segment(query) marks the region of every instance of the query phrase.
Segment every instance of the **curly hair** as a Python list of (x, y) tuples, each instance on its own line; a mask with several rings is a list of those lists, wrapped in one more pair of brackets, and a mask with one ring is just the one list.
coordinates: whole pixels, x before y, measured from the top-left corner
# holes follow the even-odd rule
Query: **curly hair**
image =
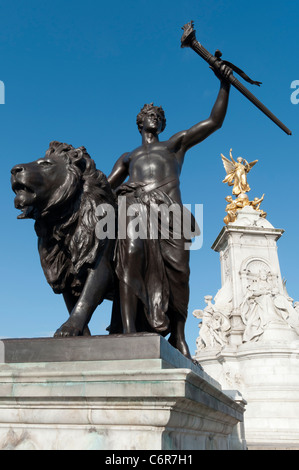
[(138, 127), (139, 132), (142, 133), (144, 119), (147, 114), (153, 111), (159, 114), (162, 120), (162, 127), (161, 132), (163, 132), (166, 126), (166, 120), (164, 111), (162, 107), (158, 107), (156, 106), (152, 103), (148, 104), (145, 104), (137, 116), (136, 122)]

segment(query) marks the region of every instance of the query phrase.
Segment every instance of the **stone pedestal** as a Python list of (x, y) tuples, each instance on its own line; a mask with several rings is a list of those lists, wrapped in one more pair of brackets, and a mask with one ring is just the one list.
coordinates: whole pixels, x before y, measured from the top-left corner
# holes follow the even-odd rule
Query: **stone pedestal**
[(228, 395), (221, 391), (219, 384), (168, 344), (165, 339), (155, 334), (133, 335), (84, 338), (16, 340), (3, 340), (2, 345), (2, 363), (0, 367), (0, 449), (73, 450), (168, 450), (219, 449), (245, 449), (245, 444), (242, 428), (245, 401), (238, 395)]
[(213, 297), (208, 295), (205, 299), (207, 304), (206, 309), (193, 312), (195, 316), (202, 319), (195, 357), (201, 364), (206, 372), (222, 384), (223, 389), (236, 389), (241, 392), (248, 404), (245, 418), (245, 437), (249, 448), (299, 448), (299, 314), (297, 305), (289, 296), (281, 276), (276, 243), (284, 231), (276, 229), (256, 211), (250, 207), (246, 207), (239, 212), (236, 221), (223, 228), (212, 248), (220, 254), (222, 286), (212, 302)]

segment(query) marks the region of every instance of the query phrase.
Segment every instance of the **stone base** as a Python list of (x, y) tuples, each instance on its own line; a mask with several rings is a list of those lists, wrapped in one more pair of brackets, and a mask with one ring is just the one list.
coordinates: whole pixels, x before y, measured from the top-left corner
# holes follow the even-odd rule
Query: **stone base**
[(3, 362), (0, 366), (0, 449), (71, 450), (180, 450), (207, 449), (245, 449), (245, 444), (242, 429), (244, 402), (240, 396), (231, 397), (221, 391), (219, 384), (176, 350), (163, 338), (158, 335), (138, 335), (59, 339), (7, 340), (2, 342)]
[(224, 389), (237, 388), (242, 394), (247, 402), (245, 422), (244, 423), (246, 440), (248, 449), (271, 449), (282, 450), (299, 448), (299, 356), (298, 341), (288, 343), (287, 342), (261, 342), (246, 344), (236, 347), (227, 347), (217, 354), (206, 351), (201, 353), (200, 360), (205, 371), (219, 381)]

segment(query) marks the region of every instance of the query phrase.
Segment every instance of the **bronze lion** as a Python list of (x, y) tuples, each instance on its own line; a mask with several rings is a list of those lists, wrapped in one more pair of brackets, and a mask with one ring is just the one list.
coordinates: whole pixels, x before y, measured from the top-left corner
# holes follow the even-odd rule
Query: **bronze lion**
[(56, 332), (54, 336), (77, 336), (90, 334), (87, 326), (96, 307), (105, 299), (113, 300), (114, 274), (111, 262), (114, 248), (114, 240), (97, 238), (95, 228), (99, 219), (96, 214), (96, 208), (101, 204), (110, 204), (116, 208), (115, 198), (105, 175), (96, 168), (95, 164), (84, 147), (75, 148), (70, 145), (54, 141), (50, 145), (44, 157), (30, 163), (17, 165), (11, 171), (12, 188), (15, 193), (15, 207), (23, 212), (17, 217), (20, 219), (31, 218), (35, 220), (35, 230), (38, 237), (38, 248), (42, 267), (46, 278), (55, 293), (63, 295), (70, 317)]

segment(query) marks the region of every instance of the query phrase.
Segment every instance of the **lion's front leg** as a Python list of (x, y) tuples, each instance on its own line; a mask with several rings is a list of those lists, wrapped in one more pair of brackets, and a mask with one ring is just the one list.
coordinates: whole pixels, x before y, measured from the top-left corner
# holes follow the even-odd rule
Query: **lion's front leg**
[(62, 337), (85, 336), (90, 336), (91, 334), (89, 329), (87, 325), (82, 327), (81, 323), (77, 319), (72, 316), (72, 312), (78, 301), (78, 297), (74, 296), (71, 292), (65, 292), (63, 295), (65, 303), (69, 312), (70, 317), (55, 333), (54, 337)]
[(64, 297), (67, 307), (70, 313), (70, 317), (56, 332), (54, 336), (59, 337), (90, 335), (88, 324), (97, 306), (102, 303), (108, 290), (113, 282), (113, 274), (110, 262), (110, 251), (112, 247), (108, 246), (105, 253), (98, 261), (94, 269), (91, 269), (87, 277), (87, 279), (79, 299), (74, 300), (70, 295), (65, 294)]

